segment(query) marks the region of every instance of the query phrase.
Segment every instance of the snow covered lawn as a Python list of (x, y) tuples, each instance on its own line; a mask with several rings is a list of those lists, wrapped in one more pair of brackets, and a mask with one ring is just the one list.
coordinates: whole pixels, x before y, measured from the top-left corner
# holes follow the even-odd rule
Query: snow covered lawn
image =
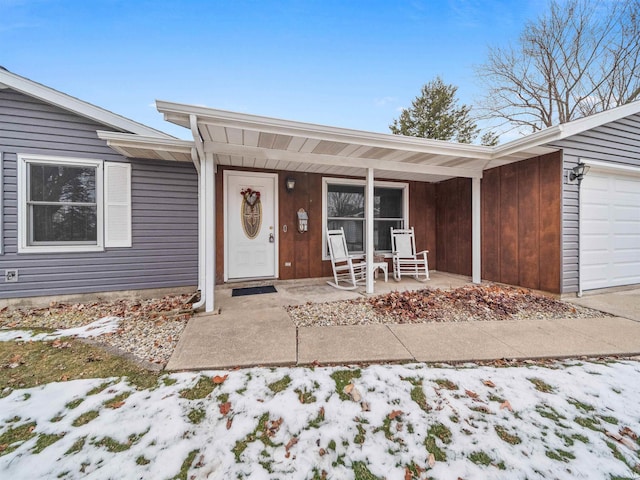
[(0, 477), (9, 479), (58, 478), (232, 479), (239, 478), (361, 479), (488, 478), (522, 479), (581, 478), (638, 478), (640, 418), (640, 363), (631, 361), (604, 363), (570, 361), (502, 368), (475, 365), (431, 367), (421, 364), (318, 368), (268, 368), (162, 375), (155, 388), (139, 390), (124, 379), (77, 380), (15, 390), (0, 400)]

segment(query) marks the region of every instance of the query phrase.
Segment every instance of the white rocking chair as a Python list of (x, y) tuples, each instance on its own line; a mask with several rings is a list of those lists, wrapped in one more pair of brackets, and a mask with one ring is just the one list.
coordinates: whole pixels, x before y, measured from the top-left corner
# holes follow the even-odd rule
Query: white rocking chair
[[(347, 244), (343, 228), (337, 230), (327, 230), (327, 241), (329, 248), (334, 278), (334, 282), (328, 281), (327, 283), (336, 288), (344, 290), (351, 290), (356, 289), (358, 285), (366, 282), (366, 262), (362, 261), (353, 261), (358, 259), (358, 258), (348, 254)], [(346, 285), (340, 285), (341, 281)]]
[(391, 228), (391, 233), (393, 256), (393, 272), (395, 281), (401, 281), (402, 275), (414, 277), (417, 281), (426, 282), (429, 278), (429, 273), (427, 257), (428, 250), (416, 252), (414, 228), (408, 229), (397, 229)]

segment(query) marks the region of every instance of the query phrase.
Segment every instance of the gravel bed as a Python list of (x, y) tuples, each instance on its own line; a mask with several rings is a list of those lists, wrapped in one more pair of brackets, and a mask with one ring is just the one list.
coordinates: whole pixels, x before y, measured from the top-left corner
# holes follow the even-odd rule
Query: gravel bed
[(297, 327), (376, 324), (394, 324), (479, 321), (514, 320), (532, 319), (549, 320), (564, 318), (595, 317), (610, 316), (605, 313), (565, 302), (524, 289), (489, 284), (480, 286), (467, 286), (452, 290), (426, 289), (417, 291), (397, 292), (361, 299), (322, 303), (312, 303), (285, 307)]
[(102, 335), (94, 339), (95, 343), (101, 344), (132, 355), (143, 361), (164, 366), (173, 352), (181, 334), (192, 315), (189, 304), (185, 303), (190, 295), (164, 297), (160, 299), (136, 300), (124, 300), (113, 302), (97, 302), (89, 304), (64, 304), (52, 303), (49, 307), (34, 309), (3, 309), (0, 313), (0, 329), (42, 329), (51, 330), (71, 328), (86, 325), (100, 318), (111, 316), (120, 317), (119, 329), (114, 333)]

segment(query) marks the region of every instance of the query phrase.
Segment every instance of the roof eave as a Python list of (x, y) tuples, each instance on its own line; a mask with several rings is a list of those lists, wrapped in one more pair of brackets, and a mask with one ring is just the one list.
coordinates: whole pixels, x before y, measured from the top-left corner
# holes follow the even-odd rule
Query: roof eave
[(0, 68), (0, 84), (24, 94), (61, 108), (118, 130), (151, 137), (171, 139), (175, 137), (99, 107), (13, 73)]

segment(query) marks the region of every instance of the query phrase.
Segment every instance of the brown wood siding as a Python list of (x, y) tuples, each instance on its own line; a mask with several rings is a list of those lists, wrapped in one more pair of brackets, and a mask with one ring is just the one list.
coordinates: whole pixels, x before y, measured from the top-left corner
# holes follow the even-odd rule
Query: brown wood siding
[(557, 152), (489, 170), (484, 173), (481, 190), (482, 202), (482, 279), (558, 293), (560, 289), (561, 245), (561, 201), (562, 171), (561, 154)]
[(457, 178), (435, 184), (436, 202), (436, 239), (437, 251), (435, 257), (437, 270), (447, 272), (471, 276), (471, 179)]
[[(270, 173), (278, 173), (279, 205), (279, 279), (294, 279), (332, 276), (330, 261), (322, 261), (322, 177), (327, 175), (283, 171), (261, 170)], [(416, 236), (416, 248), (429, 250), (430, 269), (436, 269), (436, 189), (434, 184), (418, 182), (409, 182), (409, 224), (415, 228)], [(224, 278), (224, 207), (223, 174), (224, 169), (235, 170), (257, 171), (253, 169), (246, 169), (231, 167), (219, 167), (216, 177), (216, 203), (217, 207), (216, 218), (216, 283), (222, 283)], [(297, 212), (298, 208), (304, 208), (309, 213), (309, 223), (308, 232), (300, 234), (297, 230)], [(289, 176), (296, 180), (295, 190), (291, 193), (286, 191), (285, 180)], [(283, 232), (283, 225), (287, 225), (287, 233)]]

